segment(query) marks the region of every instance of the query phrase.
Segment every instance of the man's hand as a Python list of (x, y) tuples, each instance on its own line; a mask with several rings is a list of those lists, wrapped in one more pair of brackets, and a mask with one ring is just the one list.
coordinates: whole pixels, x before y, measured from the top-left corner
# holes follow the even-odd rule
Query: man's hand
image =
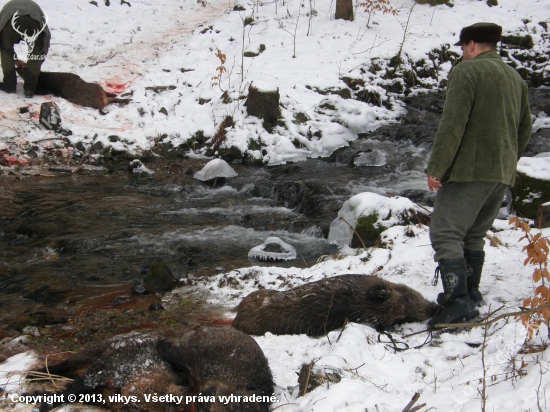
[(436, 178), (431, 176), (427, 176), (428, 186), (430, 191), (433, 192), (434, 190), (438, 190), (441, 188), (441, 184), (440, 180)]

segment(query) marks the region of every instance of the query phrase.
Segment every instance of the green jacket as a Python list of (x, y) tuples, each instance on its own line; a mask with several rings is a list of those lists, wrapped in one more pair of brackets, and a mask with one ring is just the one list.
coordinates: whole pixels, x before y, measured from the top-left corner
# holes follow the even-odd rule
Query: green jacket
[(468, 182), (473, 181), (498, 182), (513, 186), (515, 179), (517, 162), (528, 144), (532, 129), (532, 122), (528, 100), (528, 90), (526, 84), (515, 70), (504, 63), (498, 54), (492, 50), (482, 53), (472, 60), (462, 62), (454, 68), (450, 77), (441, 121), (435, 139), (426, 171), (427, 175), (438, 178), (443, 182)]

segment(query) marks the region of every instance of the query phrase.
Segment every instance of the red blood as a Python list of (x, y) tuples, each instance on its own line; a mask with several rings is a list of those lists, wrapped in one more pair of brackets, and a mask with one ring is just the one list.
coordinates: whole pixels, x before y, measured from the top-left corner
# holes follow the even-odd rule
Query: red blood
[(115, 94), (119, 94), (125, 91), (129, 84), (123, 83), (106, 82), (104, 88), (107, 92)]

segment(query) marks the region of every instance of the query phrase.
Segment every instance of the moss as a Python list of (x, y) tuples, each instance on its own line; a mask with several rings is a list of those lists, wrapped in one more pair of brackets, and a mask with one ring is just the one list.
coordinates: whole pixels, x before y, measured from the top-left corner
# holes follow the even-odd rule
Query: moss
[(487, 4), (489, 7), (498, 6), (498, 0), (487, 0)]
[(248, 150), (256, 151), (261, 149), (261, 143), (251, 138), (249, 140), (248, 146)]
[(260, 54), (258, 51), (258, 53), (250, 51), (247, 51), (243, 53), (244, 57), (256, 57)]
[(386, 228), (377, 223), (379, 218), (377, 213), (373, 211), (373, 213), (367, 216), (363, 216), (358, 219), (355, 229), (355, 232), (352, 239), (351, 247), (354, 248), (362, 247), (362, 244), (357, 235), (359, 235), (366, 247), (373, 246), (380, 235)]
[(170, 269), (163, 261), (159, 260), (152, 263), (148, 273), (144, 279), (144, 283), (147, 289), (153, 290), (156, 292), (164, 293), (172, 289), (177, 285), (177, 281), (174, 277)]
[(550, 180), (545, 180), (537, 179), (518, 172), (515, 184), (511, 190), (513, 195), (512, 203), (512, 207), (516, 212), (520, 216), (531, 219), (538, 219), (540, 208), (543, 203), (550, 201)]
[(222, 159), (230, 163), (234, 160), (242, 160), (243, 156), (243, 155), (240, 149), (233, 145), (229, 148), (220, 148), (219, 150), (219, 154)]
[(507, 45), (509, 48), (532, 49), (534, 45), (533, 39), (531, 35), (521, 36), (515, 36), (511, 35), (509, 36), (502, 36), (502, 43)]
[(296, 124), (305, 124), (310, 118), (307, 114), (302, 112), (299, 112), (294, 114), (294, 118), (293, 123)]
[(319, 106), (322, 109), (336, 111), (337, 109), (333, 104), (329, 103), (325, 103)]

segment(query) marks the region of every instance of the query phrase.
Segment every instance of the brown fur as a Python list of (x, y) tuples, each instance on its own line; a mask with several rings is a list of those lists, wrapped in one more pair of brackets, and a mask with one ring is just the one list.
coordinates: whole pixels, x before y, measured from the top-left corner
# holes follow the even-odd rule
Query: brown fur
[[(161, 339), (154, 335), (135, 332), (117, 336), (95, 344), (71, 357), (58, 365), (49, 368), (49, 373), (75, 379), (62, 392), (65, 400), (69, 394), (101, 394), (106, 403), (96, 403), (115, 412), (160, 412), (171, 411), (220, 412), (268, 412), (270, 403), (248, 402), (196, 402), (194, 409), (184, 401), (180, 405), (161, 402), (146, 402), (142, 394), (186, 396), (215, 396), (217, 401), (219, 396), (248, 396), (252, 395), (271, 396), (273, 392), (272, 376), (266, 358), (258, 345), (250, 336), (229, 327), (201, 326), (183, 335), (179, 340)], [(108, 396), (118, 394), (125, 396), (137, 396), (141, 402), (131, 402), (126, 405), (122, 402), (109, 402)], [(48, 411), (57, 405), (40, 404), (40, 412)]]
[[(158, 356), (157, 349), (158, 337), (153, 335), (131, 332), (95, 344), (83, 351), (79, 352), (60, 364), (49, 368), (50, 373), (75, 379), (61, 393), (65, 394), (64, 399), (70, 394), (101, 394), (106, 403), (96, 403), (115, 412), (139, 411), (148, 412), (157, 412), (172, 410), (182, 410), (174, 405), (163, 403), (146, 403), (141, 395), (155, 393), (159, 395), (170, 394), (182, 396), (187, 394), (186, 388), (179, 384), (179, 376), (168, 362), (164, 361)], [(137, 396), (142, 402), (131, 402), (126, 405), (122, 402), (110, 402), (108, 396), (117, 394), (128, 396)], [(40, 404), (40, 412), (48, 411), (57, 405)]]
[[(184, 382), (189, 388), (190, 392), (196, 394), (201, 393), (208, 396), (228, 396), (232, 394), (236, 396), (271, 396), (273, 392), (273, 382), (267, 359), (254, 339), (244, 333), (228, 327), (201, 326), (186, 334), (178, 342), (170, 341), (160, 341), (158, 347), (160, 357), (183, 372)], [(213, 403), (197, 403), (197, 412), (240, 411), (268, 412), (270, 403), (260, 402), (235, 402), (225, 405), (219, 402)]]
[(434, 316), (438, 308), (438, 304), (427, 301), (421, 294), (407, 286), (386, 281), (375, 276), (361, 275), (341, 275), (306, 284), (287, 291), (259, 290), (246, 296), (237, 308), (237, 315), (232, 324), (234, 328), (253, 335), (262, 335), (268, 332), (276, 334), (306, 334), (310, 336), (318, 336), (343, 326), (346, 320), (353, 322), (369, 322), (374, 324), (377, 329), (384, 329), (395, 324), (424, 321)]
[[(128, 104), (132, 99), (124, 99), (118, 98), (115, 94), (107, 93), (99, 84), (86, 82), (79, 76), (73, 73), (59, 72), (41, 72), (38, 78), (38, 83), (36, 93), (40, 95), (52, 94), (56, 96), (61, 97), (71, 102), (82, 106), (95, 108), (99, 110), (101, 114), (106, 114), (104, 107), (111, 103)], [(17, 59), (16, 64), (16, 70), (22, 78), (27, 64), (23, 62)]]

